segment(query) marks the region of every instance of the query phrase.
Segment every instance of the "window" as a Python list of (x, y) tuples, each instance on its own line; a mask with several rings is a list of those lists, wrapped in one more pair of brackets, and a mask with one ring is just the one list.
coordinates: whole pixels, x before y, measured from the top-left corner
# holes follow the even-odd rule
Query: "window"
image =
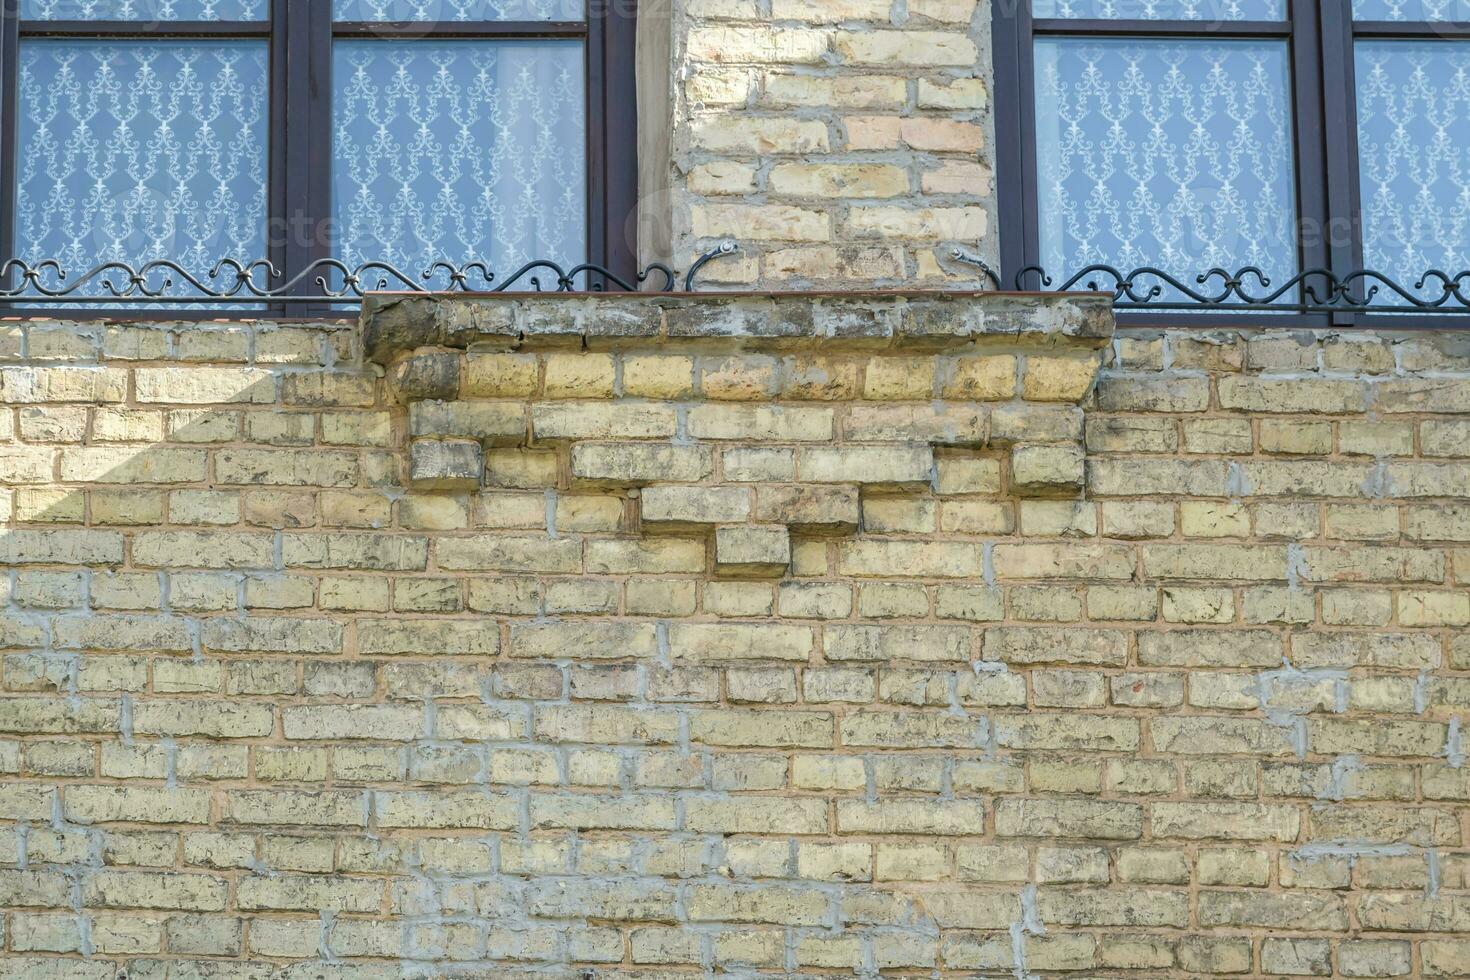
[(1041, 284), (1120, 287), (1121, 307), (1185, 308), (1205, 300), (1264, 301), (1317, 322), (1362, 322), (1361, 304), (1418, 310), (1415, 298), (1464, 313), (1470, 302), (1470, 276), (1460, 280), (1456, 299), (1454, 277), (1470, 266), (1470, 158), (1463, 135), (1470, 127), (1470, 0), (1025, 0), (996, 6), (997, 128), (1003, 279), (1034, 289)]
[[(636, 180), (632, 4), (590, 11), (584, 0), (7, 0), (0, 56), (0, 135), (7, 150), (0, 164), (0, 253), (34, 264), (49, 257), (74, 276), (103, 263), (167, 260), (204, 283), (219, 260), (270, 260), (283, 275), (268, 284), (263, 265), (251, 275), (265, 289), (296, 279), (305, 291), (323, 274), (336, 289), (343, 276), (327, 259), (351, 269), (370, 263), (364, 286), (400, 286), (386, 266), (416, 280), (435, 263), (482, 263), (500, 279), (529, 261), (596, 262), (626, 277), (636, 261), (630, 230)], [(449, 269), (440, 266), (426, 285), (448, 286)]]

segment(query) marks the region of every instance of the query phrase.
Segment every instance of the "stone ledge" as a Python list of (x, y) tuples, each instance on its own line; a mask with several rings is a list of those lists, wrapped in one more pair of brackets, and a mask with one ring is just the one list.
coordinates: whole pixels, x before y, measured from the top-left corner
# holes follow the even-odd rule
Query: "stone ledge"
[(423, 347), (508, 350), (574, 346), (589, 349), (607, 349), (658, 340), (666, 344), (693, 342), (717, 349), (798, 349), (812, 347), (939, 349), (1021, 342), (1033, 347), (1062, 346), (1100, 349), (1112, 339), (1114, 320), (1109, 300), (1100, 294), (908, 291), (837, 293), (735, 293), (451, 294), (373, 293), (365, 298), (361, 318), (365, 357), (383, 365), (399, 354)]
[[(714, 539), (716, 573), (736, 577), (779, 577), (790, 563), (791, 537), (858, 532), (867, 496), (909, 495), (938, 484), (941, 461), (962, 457), (990, 467), (1012, 496), (1076, 497), (1084, 483), (1082, 404), (1093, 388), (1113, 326), (1111, 310), (1100, 297), (982, 293), (866, 293), (843, 295), (753, 294), (374, 296), (362, 315), (366, 354), (385, 368), (390, 397), (408, 413), (408, 485), (415, 491), (465, 492), (496, 484), (496, 467), (505, 452), (534, 451), (553, 457), (560, 484), (620, 492), (636, 512), (643, 533), (703, 533)], [(770, 457), (760, 464), (731, 464), (727, 452), (744, 445)]]

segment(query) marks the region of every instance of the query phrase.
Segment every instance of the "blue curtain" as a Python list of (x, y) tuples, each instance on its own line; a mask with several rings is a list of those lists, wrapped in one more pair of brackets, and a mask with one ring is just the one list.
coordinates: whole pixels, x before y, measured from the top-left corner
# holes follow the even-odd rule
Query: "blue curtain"
[(578, 262), (586, 256), (586, 167), (583, 48), (578, 41), (353, 41), (337, 42), (334, 69), (334, 209), (340, 257), (350, 264), (367, 259), (386, 259), (410, 275), (425, 271), (435, 260), (488, 261), (502, 275), (533, 257)]
[(1044, 38), (1036, 40), (1036, 115), (1041, 258), (1047, 270), (1065, 274), (1092, 263), (1158, 266), (1184, 281), (1212, 267), (1258, 266), (1277, 283), (1297, 272), (1288, 50), (1284, 43), (1268, 41), (1163, 40)]
[(172, 259), (201, 276), (221, 257), (255, 260), (265, 255), (268, 87), (268, 45), (263, 41), (116, 41), (24, 40), (20, 57), (17, 252), (23, 259), (58, 258), (70, 273), (82, 272), (100, 262)]

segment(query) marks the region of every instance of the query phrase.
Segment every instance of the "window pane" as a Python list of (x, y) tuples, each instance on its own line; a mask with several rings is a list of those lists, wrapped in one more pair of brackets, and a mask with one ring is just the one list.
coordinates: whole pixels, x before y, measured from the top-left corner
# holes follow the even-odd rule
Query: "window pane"
[(1439, 21), (1462, 22), (1470, 21), (1470, 0), (1353, 0), (1353, 16), (1357, 20), (1400, 21)]
[(585, 0), (333, 0), (334, 19), (341, 21), (417, 21), (421, 22), (478, 20), (495, 21), (582, 21), (585, 16)]
[(255, 260), (265, 256), (268, 46), (265, 42), (23, 40), (20, 59), (17, 253), (33, 261), (54, 256), (73, 277), (101, 262), (170, 259), (202, 276), (221, 258)]
[(161, 21), (254, 21), (267, 19), (269, 14), (269, 0), (21, 0), (19, 9), (22, 19), (50, 20), (112, 20), (136, 22)]
[(1229, 21), (1248, 20), (1280, 21), (1286, 19), (1286, 0), (1033, 0), (1033, 16), (1038, 18)]
[[(1365, 265), (1394, 277), (1409, 287), (1427, 270), (1436, 268), (1451, 275), (1470, 267), (1470, 158), (1464, 135), (1470, 131), (1470, 41), (1360, 41), (1355, 47), (1362, 230)], [(1438, 283), (1427, 285), (1428, 294), (1434, 296)]]
[(339, 255), (350, 264), (373, 260), (389, 261), (406, 274), (418, 275), (436, 260), (488, 262), (501, 276), (534, 257), (577, 263), (586, 257), (586, 160), (583, 49), (578, 41), (364, 41), (337, 42), (334, 69), (334, 213)]
[(1257, 265), (1276, 283), (1295, 273), (1293, 162), (1288, 88), (1289, 58), (1285, 44), (1263, 41), (1149, 40), (1056, 38), (1036, 41), (1038, 201), (1042, 263), (1054, 279), (1096, 262), (1122, 267), (1158, 266), (1189, 285), (1196, 274), (1217, 266), (1234, 271), (1246, 265)]

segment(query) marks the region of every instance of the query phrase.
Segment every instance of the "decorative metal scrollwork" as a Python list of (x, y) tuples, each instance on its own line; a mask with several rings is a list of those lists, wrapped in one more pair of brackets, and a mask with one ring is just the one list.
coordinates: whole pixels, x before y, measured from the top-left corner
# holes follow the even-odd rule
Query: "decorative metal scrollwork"
[[(460, 264), (436, 260), (416, 278), (391, 264), (376, 261), (350, 266), (336, 259), (318, 259), (288, 279), (268, 260), (244, 262), (228, 257), (217, 262), (206, 276), (196, 275), (172, 260), (152, 260), (136, 266), (121, 262), (105, 262), (72, 279), (55, 258), (33, 263), (13, 258), (0, 265), (0, 306), (11, 304), (34, 306), (77, 304), (216, 306), (229, 304), (356, 305), (368, 291), (461, 292), (512, 292), (637, 291), (651, 279), (654, 291), (676, 292), (682, 283), (676, 271), (664, 263), (651, 263), (631, 281), (598, 264), (583, 263), (567, 267), (545, 258), (529, 262), (502, 278), (483, 261)], [(701, 255), (682, 278), (683, 291), (695, 291), (697, 274), (711, 261), (735, 253), (739, 245), (727, 240)]]
[[(1232, 272), (1217, 266), (1195, 276), (1191, 284), (1157, 267), (1141, 267), (1126, 271), (1107, 264), (1092, 264), (1058, 281), (1039, 266), (1027, 266), (1014, 277), (1013, 288), (1019, 291), (1065, 291), (1078, 290), (1112, 292), (1115, 308), (1121, 311), (1214, 309), (1222, 311), (1255, 310), (1316, 313), (1347, 312), (1470, 314), (1470, 269), (1453, 274), (1430, 268), (1409, 286), (1377, 270), (1363, 269), (1339, 275), (1322, 267), (1304, 271), (1276, 284), (1257, 266), (1248, 266)], [(975, 267), (996, 289), (1003, 288), (999, 275), (979, 257), (958, 247), (950, 254), (956, 260)]]

